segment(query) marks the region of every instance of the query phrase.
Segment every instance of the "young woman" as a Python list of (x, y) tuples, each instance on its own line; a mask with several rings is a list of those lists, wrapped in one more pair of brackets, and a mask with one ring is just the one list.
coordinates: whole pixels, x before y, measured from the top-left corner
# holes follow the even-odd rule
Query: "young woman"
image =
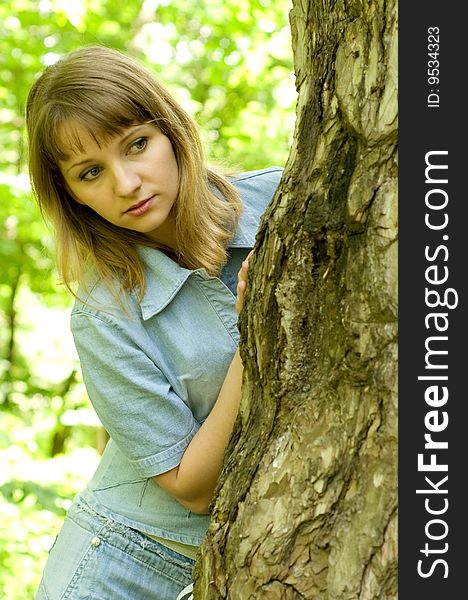
[(261, 215), (277, 188), (283, 170), (274, 167), (227, 178), (206, 167), (199, 135), (193, 121), (145, 68), (121, 53), (102, 47), (86, 47), (69, 54), (43, 72), (30, 91), (27, 107), (31, 181), (43, 214), (55, 229), (58, 265), (64, 284), (74, 291), (76, 300), (71, 316), (71, 325), (89, 397), (110, 437), (98, 469), (86, 489), (76, 497), (49, 556), (36, 599), (175, 600), (191, 582), (192, 566), (209, 522), (208, 509), (221, 468), (223, 455), (238, 411), (243, 368), (238, 351), (237, 316), (242, 307), (247, 278), (248, 259)]

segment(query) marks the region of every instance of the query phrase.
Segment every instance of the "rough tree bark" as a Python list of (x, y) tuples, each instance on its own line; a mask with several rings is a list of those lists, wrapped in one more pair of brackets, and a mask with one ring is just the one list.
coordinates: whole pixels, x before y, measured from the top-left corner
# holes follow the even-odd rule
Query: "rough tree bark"
[(195, 598), (240, 600), (277, 599), (397, 599), (397, 404), (396, 400), (397, 332), (396, 270), (397, 262), (397, 94), (397, 0), (296, 0), (290, 15), (292, 29), (298, 97), (296, 133), (282, 183), (263, 220), (257, 240), (246, 307), (241, 324), (241, 351), (246, 367), (241, 410), (227, 454), (210, 527), (195, 573)]

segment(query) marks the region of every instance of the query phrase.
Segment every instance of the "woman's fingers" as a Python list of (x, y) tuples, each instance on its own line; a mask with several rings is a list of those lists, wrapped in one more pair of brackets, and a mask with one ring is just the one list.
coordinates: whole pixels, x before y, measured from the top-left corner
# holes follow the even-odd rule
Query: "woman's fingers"
[(248, 256), (242, 263), (241, 268), (238, 273), (237, 297), (236, 306), (236, 311), (238, 315), (242, 309), (244, 302), (245, 293), (247, 285), (247, 280), (249, 264), (249, 259), (252, 255), (252, 251)]

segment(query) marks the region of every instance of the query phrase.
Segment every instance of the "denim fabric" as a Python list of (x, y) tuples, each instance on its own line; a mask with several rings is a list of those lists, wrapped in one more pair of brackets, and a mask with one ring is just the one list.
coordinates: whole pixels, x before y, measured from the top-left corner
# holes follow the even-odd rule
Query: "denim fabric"
[(97, 514), (82, 501), (78, 501), (69, 511), (63, 527), (50, 553), (35, 600), (175, 600), (181, 591), (191, 583), (191, 577), (194, 561), (171, 550), (134, 530), (125, 527), (114, 521), (104, 518)]
[(95, 475), (82, 496), (98, 514), (144, 533), (191, 545), (200, 545), (207, 528), (210, 517), (191, 513), (157, 485), (152, 478), (177, 466), (191, 440), (209, 413), (218, 395), (239, 340), (235, 308), (237, 275), (242, 261), (253, 246), (260, 217), (273, 196), (282, 174), (282, 168), (273, 168), (247, 173), (232, 179), (243, 200), (244, 210), (237, 231), (229, 246), (229, 259), (219, 278), (208, 275), (204, 269), (189, 270), (181, 267), (161, 251), (143, 247), (139, 248), (147, 280), (147, 287), (141, 303), (136, 292), (124, 300), (124, 308), (118, 306), (107, 287), (98, 281), (92, 290), (90, 302), (76, 302), (71, 315), (71, 325), (88, 393), (94, 408), (111, 437)]

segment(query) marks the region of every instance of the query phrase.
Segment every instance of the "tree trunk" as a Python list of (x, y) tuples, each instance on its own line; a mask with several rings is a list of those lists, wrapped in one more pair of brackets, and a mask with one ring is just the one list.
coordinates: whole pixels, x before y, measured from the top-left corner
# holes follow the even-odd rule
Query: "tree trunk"
[(246, 366), (240, 415), (228, 449), (209, 531), (195, 573), (195, 599), (275, 600), (280, 599), (397, 599), (397, 278), (397, 92), (397, 12), (395, 0), (371, 2), (296, 0), (290, 14), (299, 97), (294, 141), (280, 188), (262, 221), (241, 326), (241, 353)]

